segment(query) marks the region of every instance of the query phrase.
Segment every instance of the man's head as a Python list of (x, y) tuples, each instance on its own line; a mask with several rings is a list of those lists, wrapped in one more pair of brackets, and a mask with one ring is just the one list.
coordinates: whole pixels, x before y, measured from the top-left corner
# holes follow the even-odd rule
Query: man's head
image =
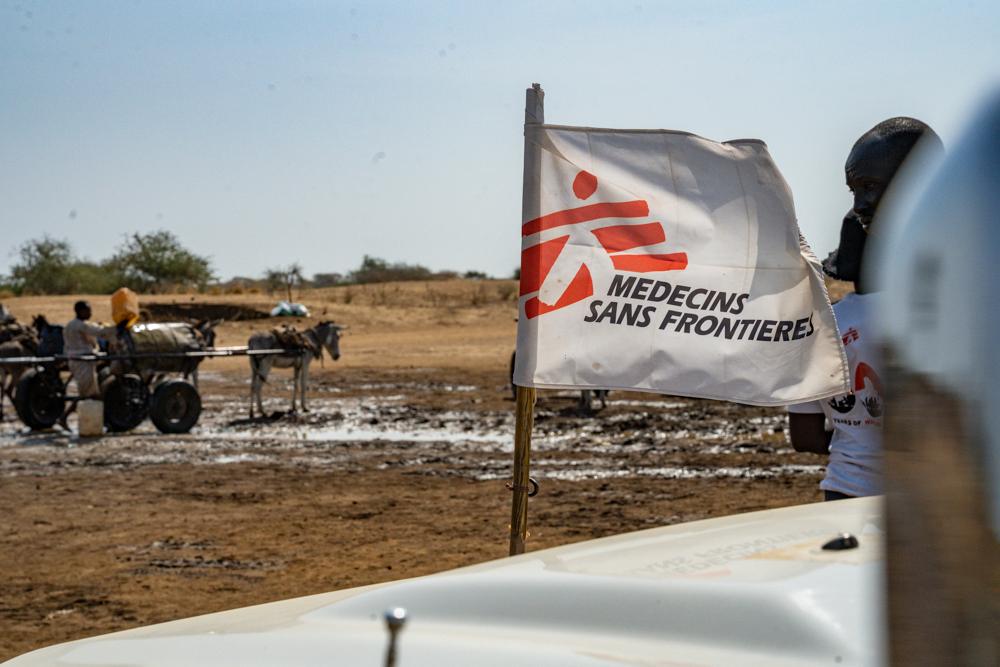
[(845, 165), (845, 170), (847, 185), (854, 197), (853, 213), (866, 228), (870, 225), (880, 202), (892, 180), (915, 145), (921, 140), (939, 150), (942, 148), (941, 140), (929, 126), (917, 119), (906, 117), (895, 117), (881, 122), (860, 137), (853, 146)]
[(860, 137), (853, 146), (845, 165), (846, 181), (854, 199), (852, 208), (842, 222), (839, 247), (823, 262), (826, 272), (837, 279), (858, 282), (861, 275), (861, 264), (867, 237), (877, 210), (892, 181), (914, 147), (921, 141), (933, 151), (943, 150), (941, 140), (928, 125), (916, 119), (907, 117), (894, 117), (881, 122)]
[(91, 308), (88, 302), (82, 300), (74, 303), (74, 311), (78, 319), (83, 320), (87, 320), (92, 316)]

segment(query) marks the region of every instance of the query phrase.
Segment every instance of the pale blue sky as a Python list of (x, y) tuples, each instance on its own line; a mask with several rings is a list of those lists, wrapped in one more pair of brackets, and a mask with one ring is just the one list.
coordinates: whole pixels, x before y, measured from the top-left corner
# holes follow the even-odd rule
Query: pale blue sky
[(534, 81), (544, 84), (548, 122), (611, 127), (660, 127), (690, 131), (718, 140), (753, 136), (765, 140), (794, 191), (801, 228), (820, 256), (835, 245), (840, 220), (850, 203), (841, 168), (855, 137), (888, 115), (914, 115), (928, 122), (950, 143), (978, 100), (1000, 81), (1000, 2), (465, 2), (461, 3), (267, 2), (39, 2), (0, 0), (0, 272), (6, 271), (20, 242), (45, 234), (68, 239), (83, 256), (106, 257), (128, 231), (166, 228), (199, 253), (210, 255), (220, 276), (260, 274), (265, 267), (301, 261), (308, 273), (350, 270), (364, 253), (431, 266), (508, 275), (518, 262), (524, 88)]

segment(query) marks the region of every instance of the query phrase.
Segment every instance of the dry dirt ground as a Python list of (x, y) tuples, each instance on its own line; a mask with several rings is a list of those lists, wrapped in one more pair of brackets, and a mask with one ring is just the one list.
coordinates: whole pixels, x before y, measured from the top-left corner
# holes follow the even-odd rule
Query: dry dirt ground
[[(506, 371), (516, 329), (513, 282), (456, 282), (316, 290), (301, 297), (318, 319), (332, 319), (351, 326), (342, 342), (342, 359), (313, 369), (310, 413), (288, 415), (289, 372), (277, 371), (266, 387), (267, 420), (247, 420), (248, 373), (244, 359), (214, 360), (203, 364), (204, 413), (196, 430), (185, 436), (161, 436), (147, 423), (133, 433), (86, 441), (61, 433), (29, 433), (8, 413), (0, 432), (0, 661), (42, 645), (218, 610), (440, 571), (506, 555), (510, 499), (503, 483), (510, 473), (513, 415)], [(530, 550), (654, 526), (818, 500), (822, 460), (792, 452), (785, 440), (783, 411), (647, 394), (613, 393), (606, 409), (581, 414), (573, 393), (539, 392), (532, 464), (542, 492), (529, 503)], [(9, 299), (6, 303), (21, 320), (42, 312), (55, 322), (67, 319), (74, 297)], [(156, 297), (160, 302), (232, 303), (265, 310), (276, 299), (261, 295)], [(251, 330), (271, 328), (276, 319), (223, 323), (219, 344), (243, 344)], [(97, 319), (108, 317), (107, 297), (93, 297)]]

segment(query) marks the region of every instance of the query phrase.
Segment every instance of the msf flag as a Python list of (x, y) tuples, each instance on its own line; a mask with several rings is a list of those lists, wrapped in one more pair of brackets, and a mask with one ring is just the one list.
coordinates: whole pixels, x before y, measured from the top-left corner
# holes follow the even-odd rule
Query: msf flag
[(790, 190), (761, 141), (743, 140), (720, 143), (679, 132), (528, 125), (517, 347), (515, 384), (534, 387), (626, 389), (777, 406), (848, 393), (848, 367), (818, 262), (799, 234)]

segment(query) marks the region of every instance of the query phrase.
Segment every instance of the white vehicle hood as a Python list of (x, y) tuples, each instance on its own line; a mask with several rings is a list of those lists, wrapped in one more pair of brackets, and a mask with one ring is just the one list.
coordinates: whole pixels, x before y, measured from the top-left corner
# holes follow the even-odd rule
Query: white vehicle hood
[[(174, 667), (194, 665), (231, 666), (382, 665), (388, 640), (382, 613), (392, 607), (406, 607), (410, 619), (398, 638), (399, 667), (441, 665), (613, 665), (672, 666), (715, 665), (867, 665), (884, 663), (882, 499), (874, 498), (814, 504), (689, 523), (564, 546), (420, 578), (266, 604), (141, 628), (41, 649), (4, 663), (13, 667), (46, 665)], [(824, 552), (821, 545), (842, 532), (854, 533), (861, 545), (854, 549)]]

